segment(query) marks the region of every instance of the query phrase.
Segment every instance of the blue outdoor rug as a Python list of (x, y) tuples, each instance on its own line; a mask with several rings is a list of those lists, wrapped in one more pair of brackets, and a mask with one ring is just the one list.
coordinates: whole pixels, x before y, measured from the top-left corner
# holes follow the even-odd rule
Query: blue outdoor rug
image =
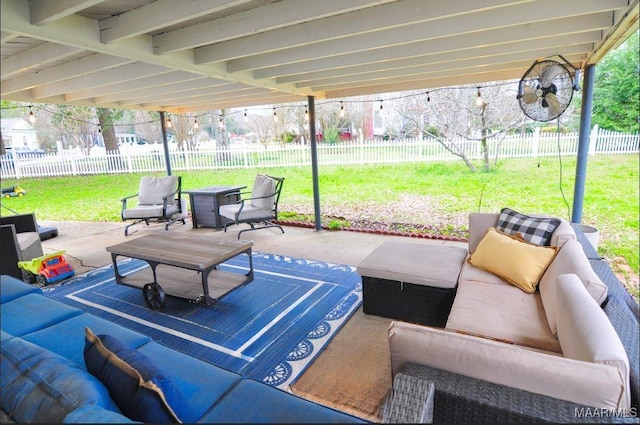
[[(362, 303), (362, 281), (354, 267), (262, 253), (253, 253), (254, 280), (232, 292), (210, 307), (203, 307), (177, 297), (167, 296), (164, 308), (159, 311), (149, 311), (140, 289), (116, 284), (112, 264), (73, 278), (56, 287), (43, 287), (45, 294), (53, 298), (149, 336), (156, 341), (192, 356), (265, 383), (285, 389), (297, 379)], [(147, 268), (147, 264), (139, 260), (128, 259), (118, 262), (119, 273), (126, 275)], [(239, 256), (222, 264), (220, 270), (247, 272), (247, 256)]]

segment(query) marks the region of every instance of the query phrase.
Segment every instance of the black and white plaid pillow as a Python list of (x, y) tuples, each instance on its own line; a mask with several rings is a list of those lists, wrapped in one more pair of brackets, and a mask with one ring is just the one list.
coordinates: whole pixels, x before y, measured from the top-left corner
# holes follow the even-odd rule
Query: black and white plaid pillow
[(552, 235), (561, 222), (558, 218), (544, 218), (532, 217), (519, 213), (508, 208), (502, 208), (497, 225), (497, 229), (505, 233), (513, 235), (520, 233), (526, 242), (542, 246), (549, 246)]

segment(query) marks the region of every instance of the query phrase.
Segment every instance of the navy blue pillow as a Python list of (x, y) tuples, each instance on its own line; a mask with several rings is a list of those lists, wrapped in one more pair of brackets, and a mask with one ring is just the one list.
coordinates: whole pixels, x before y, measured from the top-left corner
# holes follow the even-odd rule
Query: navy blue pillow
[(146, 356), (139, 352), (129, 348), (116, 339), (108, 335), (94, 335), (90, 328), (85, 327), (85, 336), (84, 359), (88, 371), (99, 379), (107, 388), (112, 398), (124, 415), (135, 421), (159, 423), (181, 423), (181, 417), (188, 417), (188, 406), (185, 398), (177, 386), (159, 370), (157, 366)]

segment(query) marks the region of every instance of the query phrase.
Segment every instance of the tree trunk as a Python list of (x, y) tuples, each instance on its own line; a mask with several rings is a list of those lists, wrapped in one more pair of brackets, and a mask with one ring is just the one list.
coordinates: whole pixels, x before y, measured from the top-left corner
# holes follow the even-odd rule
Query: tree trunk
[(490, 163), (488, 147), (487, 142), (486, 115), (486, 105), (484, 102), (481, 107), (482, 108), (481, 113), (481, 149), (483, 154), (484, 170), (486, 172), (490, 171)]
[(109, 152), (115, 151), (119, 153), (119, 150), (114, 128), (112, 115), (110, 109), (102, 108), (98, 108), (98, 117), (105, 146), (106, 151)]
[(124, 169), (125, 167), (124, 163), (121, 158), (113, 124), (113, 117), (110, 109), (102, 108), (98, 108), (97, 110), (101, 131), (103, 138), (109, 166), (109, 168), (115, 170)]

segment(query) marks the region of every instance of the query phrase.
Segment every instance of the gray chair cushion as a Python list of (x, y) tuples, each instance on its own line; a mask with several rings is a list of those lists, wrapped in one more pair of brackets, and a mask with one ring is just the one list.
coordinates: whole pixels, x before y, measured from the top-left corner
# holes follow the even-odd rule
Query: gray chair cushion
[(275, 193), (276, 181), (265, 175), (259, 174), (255, 178), (251, 196), (253, 198), (259, 198), (261, 199), (252, 199), (251, 203), (254, 207), (271, 210), (275, 201), (273, 196), (266, 198), (261, 198), (270, 195)]
[[(139, 204), (150, 205), (164, 204), (163, 197), (171, 195), (177, 190), (178, 180), (176, 176), (165, 176), (161, 177), (143, 176), (140, 181), (139, 191), (138, 196), (139, 200)], [(174, 203), (175, 201), (172, 196), (169, 200), (170, 203)]]

